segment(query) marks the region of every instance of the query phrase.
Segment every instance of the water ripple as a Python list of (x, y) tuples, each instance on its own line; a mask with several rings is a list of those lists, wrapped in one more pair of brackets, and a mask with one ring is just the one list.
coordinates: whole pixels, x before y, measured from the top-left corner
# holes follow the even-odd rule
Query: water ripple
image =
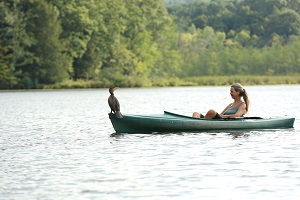
[[(196, 132), (141, 134), (116, 134), (108, 118), (107, 90), (82, 90), (35, 92), (10, 92), (0, 93), (0, 161), (1, 165), (0, 176), (0, 199), (152, 199), (237, 199), (295, 199), (299, 196), (300, 178), (300, 139), (299, 110), (295, 109), (300, 99), (300, 95), (295, 95), (295, 90), (300, 90), (299, 86), (283, 86), (281, 87), (249, 87), (254, 109), (251, 114), (263, 113), (267, 116), (274, 114), (274, 110), (280, 114), (290, 109), (290, 114), (296, 117), (295, 128), (291, 129), (256, 131), (242, 131)], [(216, 104), (228, 94), (227, 87), (207, 87), (202, 88), (180, 88), (122, 89), (117, 92), (124, 112), (137, 113), (158, 113), (164, 110), (177, 110), (189, 114), (196, 110), (207, 110), (212, 104)], [(203, 98), (203, 105), (199, 105), (199, 101), (194, 102), (195, 96), (216, 96), (213, 100)], [(160, 98), (144, 99), (147, 95)], [(293, 99), (287, 98), (293, 94)], [(171, 94), (172, 102), (168, 99)], [(163, 106), (160, 102), (167, 102)]]

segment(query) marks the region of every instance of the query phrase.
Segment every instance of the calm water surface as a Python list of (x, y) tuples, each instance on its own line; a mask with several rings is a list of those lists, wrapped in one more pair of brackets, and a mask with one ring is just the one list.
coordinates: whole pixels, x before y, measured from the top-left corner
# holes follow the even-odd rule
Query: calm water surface
[[(300, 85), (296, 86), (247, 86), (252, 104), (250, 115), (266, 117), (283, 116), (291, 116), (296, 118), (294, 129), (213, 132), (149, 134), (116, 134), (108, 118), (109, 108), (107, 102), (109, 94), (107, 89), (91, 90), (43, 91), (11, 92), (0, 92), (0, 199), (70, 199), (74, 200), (89, 199), (237, 199), (297, 199), (300, 194), (300, 124), (299, 119)], [(141, 113), (153, 114), (161, 113), (165, 110), (190, 115), (194, 111), (204, 112), (211, 108), (221, 111), (230, 102), (229, 87), (184, 87), (182, 88), (118, 89), (115, 93), (121, 104), (121, 112), (134, 114)]]

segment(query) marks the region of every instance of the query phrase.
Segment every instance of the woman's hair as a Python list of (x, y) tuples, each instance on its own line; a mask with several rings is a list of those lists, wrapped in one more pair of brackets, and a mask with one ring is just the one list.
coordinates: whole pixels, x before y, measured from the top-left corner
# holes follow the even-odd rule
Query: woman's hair
[(250, 102), (248, 96), (247, 92), (243, 87), (241, 84), (237, 83), (234, 84), (230, 86), (232, 87), (236, 90), (234, 91), (240, 91), (240, 96), (242, 96), (244, 101), (246, 105), (246, 111), (248, 112)]

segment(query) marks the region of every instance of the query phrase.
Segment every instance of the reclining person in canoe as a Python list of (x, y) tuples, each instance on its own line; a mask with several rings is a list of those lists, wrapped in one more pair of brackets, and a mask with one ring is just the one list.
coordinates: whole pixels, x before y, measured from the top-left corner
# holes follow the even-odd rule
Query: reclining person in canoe
[[(247, 92), (240, 83), (236, 83), (232, 85), (231, 84), (230, 93), (231, 96), (234, 100), (234, 102), (228, 105), (220, 114), (213, 110), (212, 109), (207, 112), (205, 116), (200, 113), (196, 112), (194, 112), (192, 116), (196, 118), (218, 119), (226, 118), (230, 118), (241, 117), (247, 113), (249, 108), (249, 100)], [(241, 100), (242, 96), (244, 101)]]

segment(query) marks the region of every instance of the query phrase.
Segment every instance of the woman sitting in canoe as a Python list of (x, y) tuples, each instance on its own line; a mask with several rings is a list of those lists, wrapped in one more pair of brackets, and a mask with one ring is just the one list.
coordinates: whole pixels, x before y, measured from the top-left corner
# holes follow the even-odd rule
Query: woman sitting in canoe
[[(249, 100), (247, 92), (242, 86), (242, 85), (238, 83), (234, 83), (236, 84), (231, 85), (230, 94), (231, 96), (234, 100), (234, 102), (228, 105), (220, 114), (213, 110), (212, 109), (207, 112), (205, 116), (197, 112), (193, 112), (193, 117), (198, 118), (217, 119), (228, 118), (233, 117), (231, 118), (237, 117), (241, 117), (247, 113), (248, 112), (249, 104)], [(244, 102), (240, 99), (243, 97)]]

